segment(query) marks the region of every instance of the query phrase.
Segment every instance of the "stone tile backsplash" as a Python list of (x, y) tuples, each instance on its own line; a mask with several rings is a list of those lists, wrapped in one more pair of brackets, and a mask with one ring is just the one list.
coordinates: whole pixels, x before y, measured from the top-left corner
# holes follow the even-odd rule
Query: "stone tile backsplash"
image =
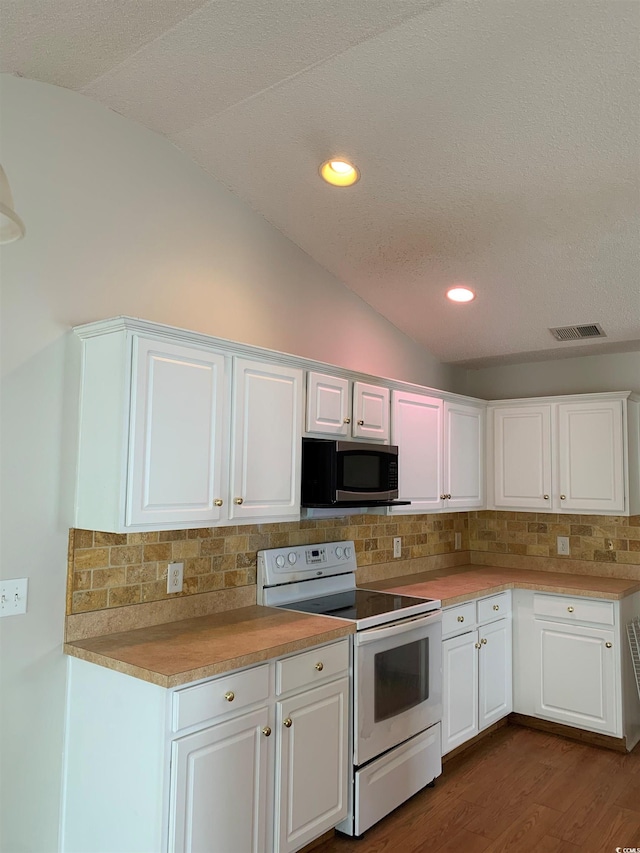
[[(557, 560), (581, 560), (638, 567), (638, 575), (640, 579), (640, 516), (608, 516), (518, 512), (479, 511), (468, 513), (469, 539), (469, 550), (505, 554), (540, 557), (551, 557)], [(557, 555), (557, 536), (569, 536), (570, 552), (569, 558)]]
[[(393, 561), (393, 536), (402, 536), (402, 559), (409, 559), (451, 553), (455, 550), (454, 533), (462, 533), (462, 550), (468, 550), (468, 513), (448, 513), (436, 515), (410, 515), (397, 518), (367, 514), (338, 518), (294, 522), (141, 533), (117, 534), (75, 529), (70, 530), (68, 566), (67, 613), (72, 614), (256, 584), (256, 551), (266, 548), (312, 544), (327, 541), (354, 540), (359, 567)], [(184, 585), (182, 594), (166, 594), (167, 564), (172, 561), (184, 562)]]
[[(615, 574), (617, 565), (626, 577), (640, 573), (640, 517), (541, 514), (520, 512), (479, 511), (428, 515), (409, 515), (397, 518), (367, 514), (340, 518), (281, 523), (142, 533), (116, 534), (76, 529), (70, 530), (68, 568), (67, 609), (68, 615), (256, 584), (256, 551), (265, 548), (312, 544), (325, 541), (354, 540), (359, 567), (393, 562), (393, 536), (402, 536), (402, 559), (407, 560), (455, 552), (454, 532), (462, 533), (462, 551), (480, 552), (485, 563), (490, 554), (545, 558), (531, 568), (549, 568), (551, 558), (555, 567), (562, 568), (562, 561), (585, 561), (609, 564), (606, 574)], [(167, 565), (171, 561), (184, 561), (184, 592), (169, 596), (166, 592)], [(569, 536), (570, 557), (559, 557), (556, 552), (556, 536)]]

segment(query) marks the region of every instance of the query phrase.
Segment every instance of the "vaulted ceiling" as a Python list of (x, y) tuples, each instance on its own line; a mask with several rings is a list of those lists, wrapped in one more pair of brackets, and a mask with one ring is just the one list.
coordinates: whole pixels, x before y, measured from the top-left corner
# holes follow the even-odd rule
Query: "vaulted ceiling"
[[(631, 0), (201, 0), (1, 0), (0, 52), (3, 70), (73, 89), (163, 134), (389, 320), (441, 360), (473, 366), (497, 362), (640, 349), (640, 2)], [(318, 176), (319, 163), (338, 154), (349, 158), (361, 169), (362, 179), (351, 189), (331, 189)], [(549, 327), (600, 323), (606, 338), (558, 344)], [(456, 282), (472, 286), (478, 297), (469, 305), (450, 305), (443, 293)]]

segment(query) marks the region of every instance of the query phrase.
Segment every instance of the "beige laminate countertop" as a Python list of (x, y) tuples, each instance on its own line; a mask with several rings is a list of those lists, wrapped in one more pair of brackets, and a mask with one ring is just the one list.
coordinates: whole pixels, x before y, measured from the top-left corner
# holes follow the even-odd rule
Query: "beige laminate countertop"
[(167, 688), (209, 677), (345, 637), (354, 632), (353, 622), (329, 617), (317, 616), (255, 605), (213, 614), (66, 643), (64, 647), (65, 653)]
[(454, 605), (475, 598), (514, 588), (606, 599), (619, 600), (640, 590), (640, 581), (625, 579), (565, 573), (470, 565), (397, 577), (360, 585), (370, 588), (441, 600), (443, 607)]
[[(355, 631), (351, 621), (254, 605), (207, 615), (65, 643), (64, 651), (68, 654), (167, 688), (171, 688), (342, 638)], [(397, 577), (368, 583), (359, 586), (442, 600), (443, 607), (453, 605), (478, 597), (513, 588), (521, 588), (547, 592), (618, 600), (640, 590), (640, 581), (565, 573), (512, 569), (469, 565)]]

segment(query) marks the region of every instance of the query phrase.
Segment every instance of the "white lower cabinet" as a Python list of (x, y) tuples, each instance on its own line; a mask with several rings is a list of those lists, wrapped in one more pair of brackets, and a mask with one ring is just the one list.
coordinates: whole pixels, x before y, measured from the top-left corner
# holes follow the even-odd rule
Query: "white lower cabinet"
[(309, 690), (278, 703), (276, 711), (277, 729), (281, 735), (277, 743), (276, 776), (275, 849), (280, 853), (291, 853), (334, 826), (346, 817), (348, 790), (346, 775), (348, 756), (348, 679), (344, 678), (327, 685)]
[(61, 850), (79, 853), (258, 853), (293, 853), (346, 818), (348, 793), (349, 640), (344, 640), (171, 691), (76, 658), (69, 659), (70, 670)]
[(171, 760), (170, 834), (169, 849), (181, 853), (185, 851), (224, 851), (228, 853), (262, 853), (266, 848), (267, 834), (266, 811), (268, 784), (268, 742), (264, 734), (269, 722), (269, 709), (265, 706), (255, 711), (173, 741)]
[(442, 754), (446, 754), (511, 712), (512, 708), (512, 657), (510, 593), (507, 592), (448, 608), (443, 613), (443, 699)]
[(621, 644), (618, 640), (616, 602), (570, 596), (560, 596), (535, 593), (533, 597), (533, 646), (534, 652), (533, 669), (538, 686), (534, 698), (535, 715), (542, 718), (618, 737), (622, 735), (620, 659)]

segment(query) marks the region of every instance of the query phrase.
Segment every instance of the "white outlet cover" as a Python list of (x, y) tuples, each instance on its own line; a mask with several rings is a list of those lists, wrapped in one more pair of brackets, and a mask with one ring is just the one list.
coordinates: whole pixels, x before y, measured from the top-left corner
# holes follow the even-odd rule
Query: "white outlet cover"
[(183, 591), (183, 583), (184, 563), (180, 562), (172, 562), (168, 564), (167, 573), (167, 593), (177, 593)]
[(569, 537), (563, 536), (557, 536), (557, 553), (560, 555), (570, 555), (570, 548)]

